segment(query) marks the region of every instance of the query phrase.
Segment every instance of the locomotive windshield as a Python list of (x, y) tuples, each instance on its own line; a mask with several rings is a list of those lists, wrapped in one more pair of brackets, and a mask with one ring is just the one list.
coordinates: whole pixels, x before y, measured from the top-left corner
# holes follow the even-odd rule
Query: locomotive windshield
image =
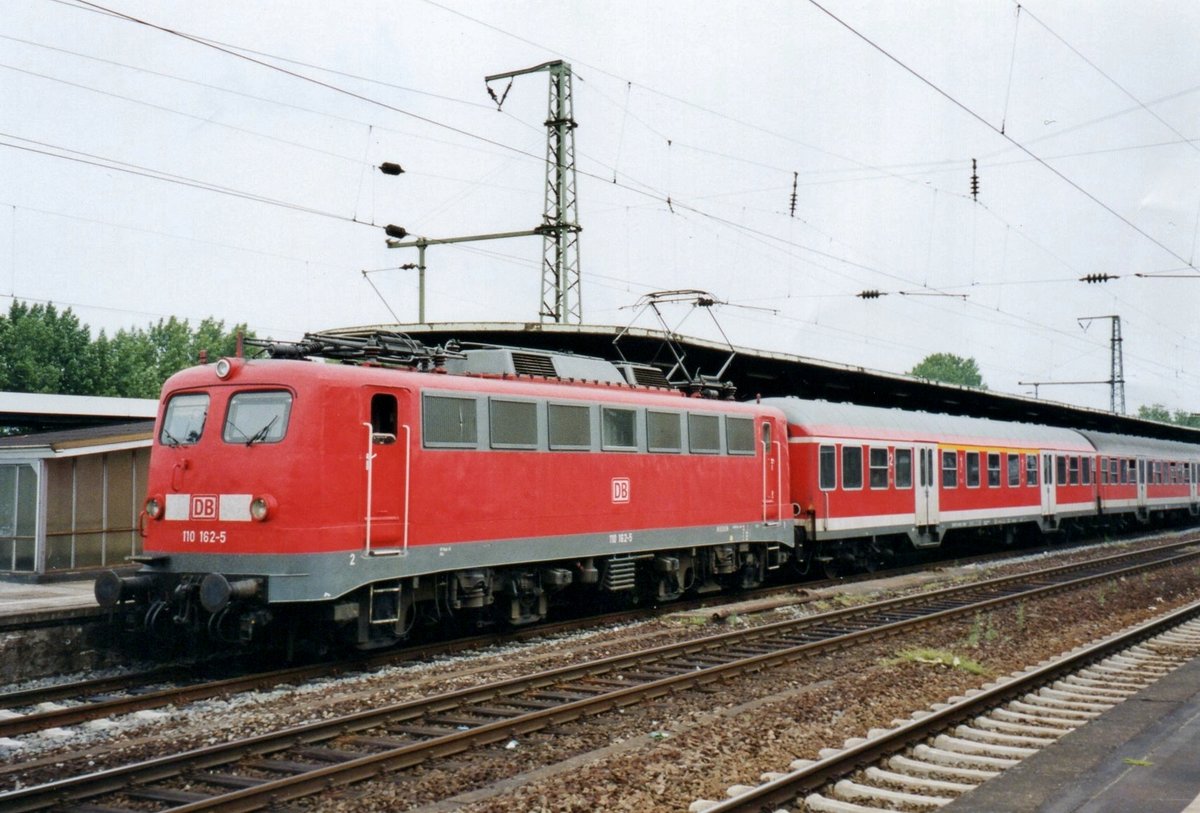
[(292, 401), (292, 395), (286, 391), (252, 391), (236, 393), (231, 397), (223, 430), (223, 440), (230, 443), (244, 443), (249, 446), (258, 443), (275, 443), (281, 441), (286, 433)]
[(209, 396), (204, 393), (187, 393), (173, 396), (168, 402), (159, 439), (162, 444), (174, 446), (195, 444), (201, 437), (205, 424), (209, 403)]

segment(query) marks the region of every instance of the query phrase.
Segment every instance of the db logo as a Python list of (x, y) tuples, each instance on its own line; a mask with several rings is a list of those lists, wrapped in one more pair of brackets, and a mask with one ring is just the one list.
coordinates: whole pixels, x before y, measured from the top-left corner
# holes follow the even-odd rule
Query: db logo
[(630, 482), (629, 478), (612, 478), (612, 503), (628, 503), (630, 500)]
[(194, 520), (215, 520), (218, 516), (218, 497), (215, 495), (193, 495), (191, 499), (190, 508), (190, 518)]

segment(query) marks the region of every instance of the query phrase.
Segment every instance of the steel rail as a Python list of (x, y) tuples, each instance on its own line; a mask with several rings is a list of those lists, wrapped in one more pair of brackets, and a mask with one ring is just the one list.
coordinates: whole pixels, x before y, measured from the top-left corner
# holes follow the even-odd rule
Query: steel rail
[[(708, 666), (684, 664), (680, 674), (650, 680), (565, 703), (369, 755), (174, 808), (181, 812), (206, 809), (249, 810), (310, 793), (313, 789), (352, 782), (390, 768), (409, 765), (589, 715), (599, 713), (686, 688), (785, 663), (824, 649), (840, 648), (978, 610), (1200, 557), (1197, 549), (1168, 558), (1153, 558), (1183, 544), (1103, 558), (1100, 562), (1119, 567), (1046, 584), (1044, 579), (1098, 567), (1075, 564), (869, 605), (644, 650), (457, 691), (434, 697), (290, 728), (286, 730), (54, 782), (0, 795), (0, 808), (14, 811), (35, 810), (230, 763), (247, 756), (271, 753), (377, 727), (459, 709), (470, 712), (469, 704), (501, 699), (676, 656), (687, 657), (710, 651), (716, 656), (721, 646), (758, 641), (771, 631), (786, 631), (881, 609), (897, 609), (902, 601), (927, 608), (922, 614), (888, 620), (891, 614), (883, 613), (883, 623), (799, 643), (786, 638), (772, 650)], [(981, 585), (992, 585), (991, 596), (944, 607), (952, 594), (978, 593)], [(1130, 558), (1151, 559), (1139, 564), (1126, 564)], [(193, 780), (204, 785), (203, 774)], [(1024, 579), (1025, 589), (1016, 587)]]
[(705, 813), (763, 813), (790, 806), (801, 795), (818, 790), (836, 780), (921, 742), (925, 739), (1085, 666), (1179, 625), (1200, 615), (1200, 601), (1138, 626), (1116, 636), (1091, 645), (944, 707), (918, 719), (904, 724), (881, 736), (872, 738), (814, 763), (705, 809)]

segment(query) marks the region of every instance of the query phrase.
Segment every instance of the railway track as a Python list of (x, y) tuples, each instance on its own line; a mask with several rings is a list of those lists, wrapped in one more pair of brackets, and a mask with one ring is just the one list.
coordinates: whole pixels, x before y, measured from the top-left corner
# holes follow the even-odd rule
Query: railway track
[(1070, 565), (734, 631), (487, 684), (414, 701), (369, 710), (2, 794), (0, 808), (13, 811), (42, 810), (95, 801), (108, 810), (153, 809), (147, 805), (169, 805), (173, 811), (252, 810), (517, 737), (540, 729), (800, 659), (830, 648), (839, 648), (1003, 604), (1025, 600), (1200, 557), (1189, 541)]
[(867, 737), (848, 741), (844, 748), (823, 751), (818, 760), (797, 760), (786, 773), (764, 775), (769, 781), (758, 787), (734, 786), (725, 802), (696, 801), (691, 810), (707, 813), (752, 813), (801, 810), (811, 813), (863, 813), (894, 809), (929, 810), (946, 805), (1061, 738), (1200, 654), (1200, 601), (990, 685), (981, 690), (894, 724), (894, 728), (869, 732)]

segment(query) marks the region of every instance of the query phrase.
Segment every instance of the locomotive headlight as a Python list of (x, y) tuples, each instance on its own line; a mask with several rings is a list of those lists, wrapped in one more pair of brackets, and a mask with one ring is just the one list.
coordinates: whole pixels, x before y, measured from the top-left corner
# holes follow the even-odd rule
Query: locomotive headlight
[(163, 504), (162, 499), (156, 496), (148, 499), (145, 504), (145, 510), (147, 515), (151, 518), (156, 520), (161, 518), (163, 511)]
[(226, 379), (232, 371), (232, 365), (228, 358), (221, 358), (216, 364), (215, 370), (216, 374), (219, 379)]
[(265, 495), (256, 497), (250, 502), (250, 514), (252, 519), (259, 522), (266, 521), (273, 512), (275, 508), (275, 500), (269, 496)]

